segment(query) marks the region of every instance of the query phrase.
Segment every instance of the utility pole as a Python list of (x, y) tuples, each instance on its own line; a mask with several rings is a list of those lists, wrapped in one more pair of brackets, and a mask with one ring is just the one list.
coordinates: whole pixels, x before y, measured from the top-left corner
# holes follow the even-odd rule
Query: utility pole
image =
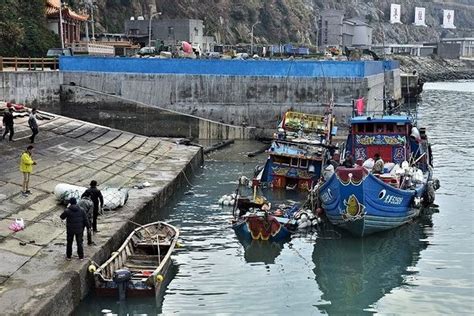
[(258, 21), (254, 23), (251, 28), (251, 56), (253, 56), (253, 54), (254, 48), (253, 50), (254, 44), (254, 28), (258, 23), (259, 25), (260, 21)]
[(92, 39), (91, 37), (92, 42), (95, 42), (95, 27), (94, 23), (95, 25), (94, 16), (94, 3), (92, 3), (91, 10), (91, 19), (92, 35)]
[(152, 14), (150, 12), (149, 27), (148, 32), (149, 34), (148, 47), (151, 47), (151, 35), (152, 31), (151, 33), (152, 18), (157, 15), (161, 15), (163, 13), (161, 12), (156, 12)]
[(59, 30), (61, 42), (61, 48), (64, 49), (64, 43), (63, 30), (63, 26), (62, 9), (62, 0), (60, 0), (59, 17)]

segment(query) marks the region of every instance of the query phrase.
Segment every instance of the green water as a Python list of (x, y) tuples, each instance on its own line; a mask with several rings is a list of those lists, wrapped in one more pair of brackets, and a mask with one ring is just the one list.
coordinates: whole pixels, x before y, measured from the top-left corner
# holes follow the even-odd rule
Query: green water
[[(124, 303), (91, 296), (75, 311), (76, 315), (100, 315), (101, 309), (109, 309), (120, 315), (150, 315), (163, 314), (194, 315), (198, 314), (217, 315), (311, 315), (328, 314), (332, 315), (387, 314), (474, 314), (474, 216), (473, 185), (474, 151), (472, 145), (471, 120), (473, 116), (474, 93), (466, 91), (474, 88), (474, 83), (470, 81), (462, 91), (451, 91), (449, 84), (430, 85), (424, 94), (419, 119), (426, 126), (433, 145), (436, 173), (443, 187), (437, 192), (436, 202), (439, 206), (432, 215), (427, 215), (412, 223), (389, 232), (361, 239), (341, 234), (328, 227), (319, 231), (298, 233), (286, 244), (271, 244), (263, 242), (240, 244), (230, 226), (231, 208), (217, 206), (218, 198), (234, 191), (236, 178), (243, 174), (250, 176), (258, 160), (263, 163), (265, 156), (250, 160), (243, 154), (255, 144), (242, 142), (211, 156), (203, 167), (192, 180), (193, 185), (161, 214), (162, 218), (181, 228), (181, 241), (185, 246), (173, 255), (174, 263), (171, 280), (163, 297), (158, 300), (152, 299), (130, 300)], [(266, 193), (274, 201), (300, 200), (301, 196), (295, 193), (287, 195), (270, 191)]]

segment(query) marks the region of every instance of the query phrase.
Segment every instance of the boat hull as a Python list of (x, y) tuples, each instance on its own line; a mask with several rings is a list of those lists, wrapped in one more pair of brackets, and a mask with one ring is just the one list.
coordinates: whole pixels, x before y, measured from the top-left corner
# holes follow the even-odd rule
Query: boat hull
[(425, 189), (425, 185), (420, 185), (416, 189), (404, 190), (398, 189), (380, 180), (373, 175), (363, 171), (360, 167), (359, 168), (347, 169), (343, 172), (336, 172), (320, 189), (320, 197), (328, 220), (333, 224), (347, 230), (357, 236), (364, 236), (382, 231), (388, 230), (403, 225), (419, 215), (421, 209), (413, 207), (413, 202), (416, 197), (421, 197)]
[[(161, 282), (154, 281), (154, 285), (152, 286), (147, 285), (146, 281), (132, 281), (128, 282), (127, 287), (127, 291), (126, 293), (127, 297), (148, 297), (159, 296), (163, 290), (166, 286), (171, 280), (168, 276), (168, 271), (171, 265), (172, 261), (168, 260), (163, 266), (161, 273), (164, 277), (164, 280)], [(104, 281), (96, 278), (95, 287), (95, 293), (97, 296), (108, 297), (118, 297), (119, 293), (118, 284), (113, 281)]]
[(238, 237), (247, 240), (258, 240), (281, 241), (286, 239), (290, 237), (291, 233), (288, 228), (281, 223), (274, 217), (270, 215), (266, 217), (257, 215), (253, 215), (237, 220), (232, 226)]

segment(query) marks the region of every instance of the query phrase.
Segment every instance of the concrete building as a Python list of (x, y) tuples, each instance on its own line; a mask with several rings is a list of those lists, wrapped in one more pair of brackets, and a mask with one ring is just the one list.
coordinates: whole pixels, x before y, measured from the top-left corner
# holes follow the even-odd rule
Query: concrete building
[(474, 56), (474, 37), (469, 37), (471, 38), (445, 38), (440, 40), (440, 44), (459, 44), (459, 56), (463, 58), (473, 58)]
[(320, 15), (320, 18), (318, 22), (319, 38), (318, 42), (318, 46), (327, 47), (332, 46), (337, 47), (341, 47), (343, 43), (343, 29), (344, 11), (338, 10), (334, 10), (330, 9), (328, 10), (323, 10)]
[(318, 41), (318, 46), (323, 47), (353, 47), (370, 48), (372, 43), (372, 27), (359, 18), (352, 18), (344, 19), (344, 12), (340, 10), (323, 10), (321, 13), (318, 23), (319, 30)]
[(436, 45), (414, 44), (377, 44), (372, 46), (372, 50), (380, 56), (385, 55), (399, 54), (404, 55), (408, 55), (422, 57), (428, 56), (436, 52)]
[[(202, 20), (194, 19), (163, 19), (155, 18), (151, 24), (151, 32), (152, 46), (157, 41), (163, 41), (165, 45), (176, 45), (183, 41), (189, 42), (194, 48), (200, 48), (201, 52), (209, 52), (214, 43), (214, 38), (211, 36), (204, 36), (204, 30), (205, 28)], [(150, 21), (138, 19), (136, 20), (129, 20), (125, 22), (125, 35), (136, 38), (136, 41), (144, 46), (148, 46), (149, 25)]]
[(344, 33), (343, 36), (343, 45), (346, 46), (370, 48), (372, 44), (372, 27), (360, 19), (355, 18), (353, 19), (346, 19), (343, 21), (344, 29), (350, 37), (349, 36), (350, 41), (344, 41)]

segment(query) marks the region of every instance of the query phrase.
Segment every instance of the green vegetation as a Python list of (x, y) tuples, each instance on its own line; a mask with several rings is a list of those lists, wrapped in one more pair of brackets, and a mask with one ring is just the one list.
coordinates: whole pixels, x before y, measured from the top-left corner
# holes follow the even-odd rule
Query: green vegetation
[(48, 49), (52, 47), (58, 47), (60, 44), (59, 36), (47, 29), (47, 22), (45, 16), (45, 0), (30, 0), (26, 1), (18, 0), (2, 0), (0, 3), (0, 56), (37, 57), (45, 56)]

